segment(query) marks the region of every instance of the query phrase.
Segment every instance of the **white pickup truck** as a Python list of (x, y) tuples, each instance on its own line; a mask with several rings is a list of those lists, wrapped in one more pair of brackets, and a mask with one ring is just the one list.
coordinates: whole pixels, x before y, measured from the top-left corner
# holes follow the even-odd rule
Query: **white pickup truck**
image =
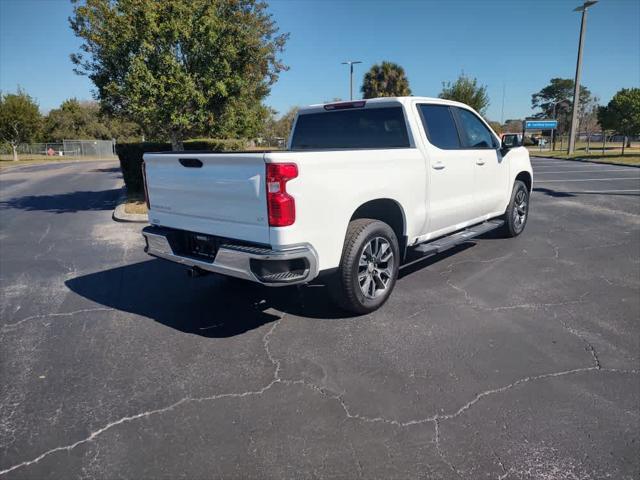
[(526, 225), (533, 174), (527, 149), (514, 145), (515, 135), (501, 141), (479, 114), (464, 104), (440, 99), (419, 97), (393, 97), (314, 105), (299, 110), (286, 151), (217, 153), (197, 152), (145, 153), (143, 167), (151, 226), (143, 230), (148, 254), (185, 265), (193, 275), (212, 272), (273, 286), (309, 283), (321, 274), (334, 297), (344, 309), (361, 314), (376, 310), (386, 301), (394, 287), (399, 270), (409, 250), (422, 255), (434, 254), (495, 228), (501, 228), (506, 236), (518, 236)]

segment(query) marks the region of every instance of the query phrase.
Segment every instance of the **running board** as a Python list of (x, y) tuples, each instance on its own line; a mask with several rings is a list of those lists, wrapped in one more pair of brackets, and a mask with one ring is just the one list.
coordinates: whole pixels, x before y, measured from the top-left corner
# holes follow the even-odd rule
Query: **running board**
[(474, 226), (444, 237), (418, 245), (412, 249), (424, 255), (433, 255), (442, 252), (483, 234), (500, 227), (504, 225), (504, 220), (495, 219)]

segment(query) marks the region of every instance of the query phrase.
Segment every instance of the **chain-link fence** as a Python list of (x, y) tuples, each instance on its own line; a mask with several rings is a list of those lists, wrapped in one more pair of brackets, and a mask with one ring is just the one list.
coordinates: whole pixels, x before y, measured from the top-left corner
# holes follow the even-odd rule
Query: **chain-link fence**
[[(575, 150), (593, 154), (598, 153), (603, 155), (610, 154), (620, 154), (624, 148), (625, 152), (630, 151), (638, 151), (640, 148), (640, 135), (626, 137), (622, 135), (602, 133), (604, 132), (586, 133), (583, 132), (576, 135)], [(549, 136), (533, 136), (531, 140), (535, 143), (529, 149), (543, 151), (566, 151), (568, 147), (568, 135), (557, 135), (553, 137)]]
[[(19, 145), (17, 150), (20, 159), (34, 159), (50, 157), (64, 157), (73, 160), (100, 160), (105, 159), (109, 160), (117, 158), (115, 152), (115, 141), (111, 140), (63, 140), (63, 142), (49, 142), (25, 144)], [(12, 154), (10, 147), (5, 146), (0, 154), (3, 160), (10, 159)]]

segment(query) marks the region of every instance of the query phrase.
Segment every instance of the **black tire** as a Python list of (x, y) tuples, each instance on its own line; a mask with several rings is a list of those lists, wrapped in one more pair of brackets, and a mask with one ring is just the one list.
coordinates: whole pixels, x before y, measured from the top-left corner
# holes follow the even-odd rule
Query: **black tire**
[(506, 237), (510, 238), (518, 236), (523, 232), (527, 222), (530, 199), (530, 193), (528, 188), (522, 181), (516, 180), (512, 192), (510, 201), (506, 211), (503, 217), (504, 223), (502, 232)]
[[(340, 265), (331, 283), (330, 291), (335, 302), (345, 310), (358, 314), (364, 314), (369, 313), (381, 307), (389, 297), (394, 287), (397, 278), (400, 259), (398, 240), (394, 232), (390, 226), (383, 222), (371, 219), (358, 219), (350, 222), (345, 239)], [(371, 255), (378, 245), (379, 256)], [(359, 260), (366, 258), (367, 266), (361, 265)], [(387, 259), (389, 250), (391, 250), (391, 260)], [(368, 294), (364, 293), (365, 283)]]

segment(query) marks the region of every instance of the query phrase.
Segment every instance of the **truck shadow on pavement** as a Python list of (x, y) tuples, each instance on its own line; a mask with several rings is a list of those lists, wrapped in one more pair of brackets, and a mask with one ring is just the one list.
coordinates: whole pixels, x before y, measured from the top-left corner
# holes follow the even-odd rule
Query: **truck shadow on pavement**
[(532, 189), (535, 192), (542, 193), (549, 196), (558, 198), (571, 197), (575, 197), (585, 195), (612, 196), (640, 196), (640, 194), (636, 192), (622, 192), (608, 191), (610, 192), (602, 191), (591, 192), (589, 191), (578, 191), (574, 192), (568, 191), (558, 191), (547, 188), (536, 187)]
[(538, 187), (534, 187), (533, 192), (543, 193), (544, 194), (553, 197), (560, 198), (569, 197), (573, 197), (576, 195), (566, 192), (558, 191), (547, 188)]
[[(354, 316), (336, 307), (330, 300), (326, 285), (319, 283), (297, 287), (270, 288), (249, 282), (224, 277), (213, 274), (197, 278), (188, 278), (185, 267), (160, 260), (154, 259), (77, 277), (64, 282), (69, 289), (79, 295), (101, 305), (120, 311), (149, 318), (169, 327), (186, 333), (211, 338), (224, 338), (239, 335), (279, 319), (285, 314), (325, 320), (350, 318)], [(441, 254), (422, 259), (401, 269), (399, 279), (474, 245), (470, 243), (461, 245)]]
[(121, 175), (121, 169), (119, 166), (117, 167), (97, 168), (90, 171), (92, 172), (99, 173), (120, 173)]
[(227, 278), (213, 274), (197, 278), (188, 278), (185, 267), (154, 259), (73, 278), (65, 282), (68, 288), (79, 295), (106, 307), (152, 319), (162, 324), (186, 333), (212, 338), (223, 338), (239, 335), (281, 318), (284, 312), (322, 318), (335, 318), (348, 316), (341, 312), (333, 311), (327, 300), (323, 287), (309, 287), (303, 288), (291, 287), (269, 288), (248, 282)]
[(123, 193), (121, 188), (98, 191), (79, 191), (68, 193), (48, 195), (34, 195), (18, 197), (13, 198), (0, 202), (0, 209), (19, 209), (29, 211), (42, 211), (54, 213), (71, 213), (81, 211), (86, 211), (109, 210), (114, 208), (120, 195)]

